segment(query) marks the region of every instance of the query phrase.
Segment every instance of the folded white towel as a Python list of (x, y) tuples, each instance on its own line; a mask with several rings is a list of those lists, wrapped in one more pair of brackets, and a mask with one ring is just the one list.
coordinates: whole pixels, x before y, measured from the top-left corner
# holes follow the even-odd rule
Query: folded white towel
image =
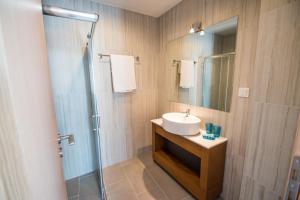
[(185, 88), (190, 88), (194, 87), (194, 82), (195, 70), (194, 61), (186, 60), (181, 60), (180, 77), (180, 87)]
[(114, 92), (128, 92), (132, 91), (136, 89), (136, 82), (135, 75), (134, 62), (134, 58), (133, 56), (115, 55), (110, 55), (111, 61), (112, 78), (113, 84)]

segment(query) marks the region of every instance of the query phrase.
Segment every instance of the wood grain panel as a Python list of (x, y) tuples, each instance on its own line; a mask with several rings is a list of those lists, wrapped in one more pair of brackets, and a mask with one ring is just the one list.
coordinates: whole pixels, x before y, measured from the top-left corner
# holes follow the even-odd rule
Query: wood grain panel
[[(255, 82), (253, 94), (256, 101), (285, 105), (296, 106), (300, 106), (300, 45), (299, 36), (300, 38), (300, 16), (299, 12), (300, 6), (300, 2), (296, 2), (284, 5), (279, 8), (262, 14), (260, 18), (258, 47), (257, 48), (255, 66)], [(270, 32), (274, 32), (274, 34), (270, 34)]]
[[(103, 12), (103, 20), (99, 21), (99, 26), (103, 26), (105, 29), (96, 29), (96, 33), (99, 37), (95, 36), (95, 52), (115, 53), (139, 56), (141, 61), (135, 68), (136, 72), (137, 88), (136, 92), (125, 94), (116, 94), (112, 92), (110, 70), (110, 66), (105, 60), (99, 61), (97, 58), (96, 65), (97, 71), (96, 75), (98, 98), (100, 106), (101, 120), (101, 128), (103, 131), (103, 141), (105, 145), (103, 148), (105, 165), (109, 165), (131, 158), (151, 144), (151, 126), (150, 119), (156, 117), (157, 113), (157, 90), (158, 46), (158, 24), (156, 19), (134, 13), (105, 6), (102, 6)], [(107, 84), (107, 88), (100, 89), (103, 84)], [(106, 39), (104, 43), (100, 40), (100, 36)], [(100, 74), (104, 74), (100, 79)]]
[[(227, 141), (208, 149), (194, 143), (183, 137), (169, 133), (161, 128), (160, 126), (153, 124), (153, 151), (152, 153), (154, 162), (155, 161), (168, 172), (180, 183), (198, 199), (203, 199), (212, 200), (219, 196), (222, 191), (222, 187), (224, 174), (225, 158)], [(196, 158), (198, 158), (198, 162), (192, 164), (200, 166), (196, 170), (186, 164), (188, 157), (177, 156), (184, 152), (192, 155)], [(180, 150), (176, 152), (174, 151), (165, 144), (171, 143), (178, 146)]]
[[(254, 100), (251, 104), (251, 116), (249, 119), (249, 126), (248, 133), (249, 137), (245, 159), (245, 165), (243, 174), (242, 187), (240, 198), (246, 199), (262, 197), (260, 199), (278, 199), (283, 198), (284, 190), (289, 168), (289, 162), (291, 158), (292, 148), (297, 126), (297, 119), (300, 113), (299, 84), (299, 56), (294, 55), (299, 53), (299, 48), (300, 32), (299, 25), (300, 1), (290, 1), (292, 2), (262, 0), (261, 5), (261, 10), (258, 33), (258, 43), (254, 68), (254, 75), (253, 92)], [(280, 30), (276, 31), (278, 26)]]

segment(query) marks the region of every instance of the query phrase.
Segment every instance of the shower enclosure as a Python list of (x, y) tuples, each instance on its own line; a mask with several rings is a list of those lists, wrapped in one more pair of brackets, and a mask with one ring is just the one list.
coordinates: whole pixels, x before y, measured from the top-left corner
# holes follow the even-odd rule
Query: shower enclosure
[(227, 112), (231, 111), (230, 110), (230, 104), (231, 100), (232, 92), (234, 66), (235, 52), (225, 53), (216, 55), (208, 56), (204, 58), (203, 69), (203, 80), (202, 87), (203, 94), (202, 98), (203, 106)]
[[(102, 172), (100, 131), (98, 107), (95, 91), (95, 85), (93, 59), (93, 36), (98, 18), (98, 14), (87, 13), (51, 6), (43, 5), (43, 9), (49, 61), (51, 75), (57, 122), (59, 127), (58, 141), (60, 145), (60, 155), (62, 159), (65, 179), (67, 184), (68, 194), (70, 199), (74, 196), (88, 195), (94, 176), (96, 184), (93, 195), (97, 195), (101, 199), (105, 199), (105, 193)], [(89, 182), (87, 187), (81, 190), (88, 189), (84, 194), (80, 194), (78, 189), (81, 181)], [(84, 187), (82, 183), (80, 187)]]

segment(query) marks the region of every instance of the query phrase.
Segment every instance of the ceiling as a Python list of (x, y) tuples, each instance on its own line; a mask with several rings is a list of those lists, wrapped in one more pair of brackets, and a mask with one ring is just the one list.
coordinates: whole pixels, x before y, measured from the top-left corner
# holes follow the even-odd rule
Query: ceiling
[(161, 16), (164, 13), (177, 4), (183, 0), (93, 0), (95, 1), (104, 4), (128, 10), (150, 16), (157, 17)]

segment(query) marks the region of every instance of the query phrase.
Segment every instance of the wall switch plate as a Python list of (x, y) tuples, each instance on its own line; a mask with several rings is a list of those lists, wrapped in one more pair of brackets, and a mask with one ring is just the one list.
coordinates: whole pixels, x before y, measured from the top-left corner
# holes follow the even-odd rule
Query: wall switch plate
[(239, 88), (238, 92), (238, 96), (240, 97), (247, 98), (249, 97), (249, 93), (250, 89), (248, 88)]

